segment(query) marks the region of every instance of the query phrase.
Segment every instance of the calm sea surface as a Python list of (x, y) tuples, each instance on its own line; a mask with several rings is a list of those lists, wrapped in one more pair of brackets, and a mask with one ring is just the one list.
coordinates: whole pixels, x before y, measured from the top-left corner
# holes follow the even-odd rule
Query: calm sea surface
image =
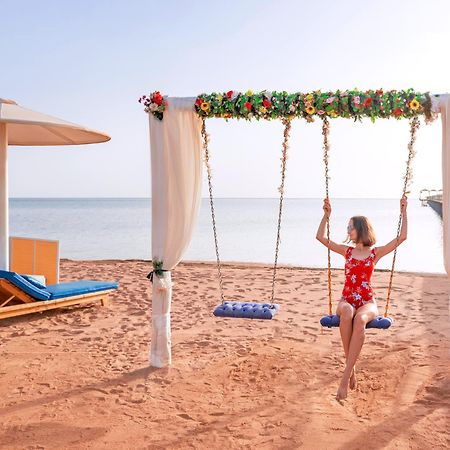
[[(61, 257), (75, 259), (151, 259), (151, 199), (10, 199), (10, 235), (17, 236), (60, 240)], [(273, 262), (276, 240), (276, 228), (278, 217), (278, 199), (251, 199), (219, 198), (214, 201), (221, 260), (228, 261)], [(309, 267), (327, 267), (327, 249), (314, 238), (322, 215), (322, 199), (288, 199), (284, 198), (280, 248), (278, 262)], [(410, 198), (408, 202), (408, 239), (399, 247), (396, 260), (396, 268), (400, 270), (444, 273), (442, 249), (442, 223), (440, 218), (430, 207), (422, 207), (418, 199)], [(377, 237), (377, 245), (383, 245), (396, 236), (399, 208), (399, 199), (332, 199), (331, 238), (339, 243), (345, 239), (348, 220), (353, 215), (365, 215), (372, 221)], [(209, 205), (209, 199), (204, 197), (192, 240), (182, 260), (200, 260), (215, 261), (214, 243)], [(391, 268), (392, 253), (378, 262), (377, 268)], [(332, 267), (343, 267), (344, 259), (341, 255), (332, 254)]]

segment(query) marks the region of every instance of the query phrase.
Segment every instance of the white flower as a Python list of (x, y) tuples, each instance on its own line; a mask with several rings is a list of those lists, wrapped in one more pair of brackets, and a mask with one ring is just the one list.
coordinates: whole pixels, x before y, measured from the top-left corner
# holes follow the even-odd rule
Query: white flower
[(353, 294), (352, 292), (352, 296), (357, 300), (360, 300), (362, 298), (360, 294), (354, 292)]
[(352, 282), (355, 283), (356, 281), (356, 276), (353, 274), (351, 277)]

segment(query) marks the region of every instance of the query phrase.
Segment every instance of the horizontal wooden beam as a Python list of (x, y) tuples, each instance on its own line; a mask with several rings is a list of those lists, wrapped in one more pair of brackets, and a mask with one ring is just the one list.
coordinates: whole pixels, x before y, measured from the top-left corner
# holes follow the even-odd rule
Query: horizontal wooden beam
[(34, 301), (36, 302), (17, 305), (7, 306), (0, 308), (0, 319), (23, 315), (38, 312), (85, 303), (97, 301), (101, 302), (102, 306), (108, 305), (109, 295), (113, 290), (104, 290), (106, 291), (97, 292), (90, 294), (86, 294), (58, 299), (43, 301)]

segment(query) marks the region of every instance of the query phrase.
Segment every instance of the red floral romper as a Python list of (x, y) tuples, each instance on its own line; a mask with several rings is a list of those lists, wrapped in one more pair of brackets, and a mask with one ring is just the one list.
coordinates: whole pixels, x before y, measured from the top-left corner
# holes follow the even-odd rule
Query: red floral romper
[(359, 260), (352, 257), (353, 247), (349, 247), (346, 252), (345, 273), (346, 278), (344, 287), (342, 292), (342, 296), (346, 301), (357, 309), (364, 304), (366, 304), (374, 298), (374, 293), (370, 283), (370, 281), (374, 268), (375, 251), (373, 247), (369, 256), (363, 260)]

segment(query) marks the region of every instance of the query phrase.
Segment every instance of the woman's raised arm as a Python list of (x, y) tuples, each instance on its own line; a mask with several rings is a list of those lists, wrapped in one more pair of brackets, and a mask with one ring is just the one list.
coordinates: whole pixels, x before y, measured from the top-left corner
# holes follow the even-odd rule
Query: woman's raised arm
[(338, 244), (330, 239), (329, 243), (325, 233), (325, 228), (327, 220), (331, 214), (331, 207), (328, 199), (324, 199), (324, 204), (323, 208), (324, 210), (324, 214), (317, 231), (316, 238), (320, 242), (331, 250), (344, 256), (347, 250), (348, 246), (340, 244)]

